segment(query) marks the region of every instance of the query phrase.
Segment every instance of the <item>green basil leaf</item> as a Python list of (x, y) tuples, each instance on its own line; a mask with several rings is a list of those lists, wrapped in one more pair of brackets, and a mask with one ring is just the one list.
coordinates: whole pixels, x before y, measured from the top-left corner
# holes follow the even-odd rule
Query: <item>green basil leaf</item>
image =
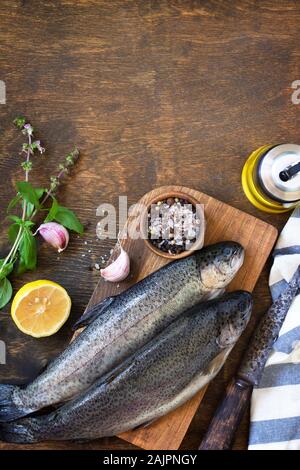
[(33, 236), (31, 231), (28, 229), (26, 229), (24, 235), (24, 260), (27, 267), (27, 269), (33, 270), (36, 268), (37, 260), (37, 249), (36, 240)]
[(18, 182), (17, 185), (18, 190), (22, 197), (26, 202), (31, 203), (34, 207), (38, 209), (40, 207), (38, 195), (37, 195), (36, 191), (30, 183), (26, 181), (22, 181), (24, 182)]
[(19, 194), (17, 194), (10, 202), (7, 208), (7, 213), (8, 213), (19, 203), (21, 199), (21, 195)]
[(13, 263), (11, 262), (8, 263), (2, 268), (4, 261), (4, 259), (1, 259), (0, 262), (0, 280), (1, 280), (7, 276), (12, 272), (13, 268)]
[[(32, 215), (33, 213), (35, 208), (40, 209), (41, 209), (40, 203), (38, 207), (33, 204), (32, 202), (26, 201), (26, 216), (28, 220)], [(45, 188), (33, 188), (33, 189), (35, 192), (38, 202), (46, 190)]]
[(0, 280), (0, 308), (4, 307), (10, 300), (12, 295), (12, 287), (10, 282), (5, 276), (4, 278)]
[(14, 242), (18, 234), (20, 227), (21, 226), (17, 223), (13, 223), (15, 224), (11, 224), (8, 229), (8, 238), (11, 243), (15, 243)]
[(67, 208), (62, 206), (58, 206), (55, 214), (54, 219), (55, 220), (60, 223), (67, 228), (76, 232), (82, 234), (84, 230), (83, 226), (78, 219), (74, 212)]
[(23, 220), (19, 217), (14, 215), (11, 215), (7, 216), (7, 218), (8, 219), (14, 222), (19, 225), (23, 225)]
[(27, 268), (25, 264), (24, 260), (21, 255), (20, 253), (19, 257), (18, 264), (17, 274), (20, 275), (27, 271)]
[(53, 201), (52, 200), (52, 205), (49, 211), (47, 216), (44, 221), (44, 223), (46, 223), (54, 220), (59, 206), (57, 201), (55, 197), (52, 197)]
[[(24, 231), (19, 248), (20, 259), (20, 263), (22, 267), (24, 267), (29, 270), (33, 270), (36, 268), (37, 260), (37, 250), (36, 241), (31, 231), (26, 226)], [(20, 266), (19, 266), (18, 272), (19, 272)]]
[[(35, 207), (32, 203), (27, 201), (26, 208), (26, 217), (29, 218), (30, 218), (34, 211)], [(36, 194), (38, 200), (41, 198), (44, 193), (45, 193), (46, 189), (42, 188), (34, 188), (34, 190)], [(41, 209), (40, 205), (39, 208), (40, 209)]]
[(35, 208), (35, 207), (32, 203), (28, 202), (26, 202), (26, 217), (29, 218), (30, 218)]
[(47, 190), (44, 188), (35, 188), (35, 192), (37, 196), (37, 197), (39, 200), (42, 196)]
[(35, 225), (35, 222), (31, 221), (32, 220), (28, 220), (24, 222), (24, 226), (29, 228)]

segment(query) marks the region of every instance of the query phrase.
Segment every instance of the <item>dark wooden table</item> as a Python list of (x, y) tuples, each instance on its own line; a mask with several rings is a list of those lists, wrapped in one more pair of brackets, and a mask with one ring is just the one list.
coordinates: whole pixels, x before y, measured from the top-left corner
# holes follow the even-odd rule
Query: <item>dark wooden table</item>
[[(11, 123), (16, 115), (25, 114), (35, 127), (47, 150), (46, 156), (37, 158), (31, 177), (46, 185), (50, 175), (55, 173), (57, 165), (74, 143), (80, 147), (81, 157), (72, 176), (60, 193), (61, 201), (76, 211), (86, 227), (84, 238), (72, 237), (68, 250), (59, 257), (49, 246), (40, 243), (38, 270), (13, 280), (15, 290), (28, 281), (44, 278), (55, 280), (67, 288), (74, 302), (71, 318), (58, 334), (48, 339), (36, 340), (20, 333), (11, 323), (8, 305), (0, 314), (0, 338), (7, 343), (7, 365), (0, 365), (0, 381), (23, 382), (34, 376), (46, 362), (57, 354), (70, 340), (70, 326), (83, 310), (96, 285), (99, 274), (90, 268), (101, 256), (108, 253), (114, 241), (98, 241), (95, 234), (97, 206), (105, 201), (117, 205), (118, 195), (126, 195), (132, 204), (149, 189), (166, 184), (182, 184), (198, 189), (282, 228), (287, 216), (266, 215), (252, 207), (243, 195), (240, 182), (241, 169), (249, 153), (262, 144), (299, 141), (299, 106), (291, 103), (292, 81), (300, 79), (299, 62), (299, 43), (300, 5), (297, 0), (272, 1), (192, 0), (175, 1), (71, 0), (66, 1), (2, 0), (0, 12), (0, 79), (6, 82), (7, 105), (0, 105), (1, 128), (0, 141), (0, 217), (4, 221), (6, 204), (14, 193), (14, 182), (23, 177), (18, 152), (21, 139)], [(220, 374), (212, 383), (182, 445), (182, 449), (195, 449), (201, 440), (228, 380), (232, 376), (256, 321), (269, 305), (268, 274), (270, 263), (265, 269), (255, 290), (255, 308), (251, 323)], [(66, 444), (39, 444), (37, 448), (127, 449), (131, 446), (113, 437), (84, 445)], [(239, 428), (234, 449), (246, 449), (249, 419), (247, 415)], [(6, 222), (1, 222), (1, 256), (6, 252)], [(19, 448), (1, 443), (1, 449)]]

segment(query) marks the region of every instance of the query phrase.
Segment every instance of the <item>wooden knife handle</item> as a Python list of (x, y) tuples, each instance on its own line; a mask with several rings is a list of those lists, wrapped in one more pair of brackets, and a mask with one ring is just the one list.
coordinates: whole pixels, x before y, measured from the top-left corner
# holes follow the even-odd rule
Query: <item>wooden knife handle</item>
[(223, 399), (218, 407), (207, 431), (198, 450), (223, 450), (230, 449), (238, 426), (249, 402), (253, 387), (253, 385), (243, 379), (238, 377), (231, 380), (226, 389)]

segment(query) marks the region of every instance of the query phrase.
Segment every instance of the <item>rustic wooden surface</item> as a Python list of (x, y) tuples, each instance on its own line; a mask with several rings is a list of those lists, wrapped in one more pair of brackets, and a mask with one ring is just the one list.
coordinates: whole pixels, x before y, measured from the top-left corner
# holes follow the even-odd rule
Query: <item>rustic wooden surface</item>
[[(97, 284), (98, 274), (89, 268), (114, 245), (114, 241), (98, 241), (95, 236), (96, 208), (102, 202), (117, 203), (119, 194), (128, 195), (130, 204), (154, 187), (166, 184), (181, 184), (198, 189), (272, 223), (280, 229), (288, 216), (262, 214), (248, 203), (241, 190), (240, 175), (244, 161), (252, 150), (266, 143), (299, 141), (298, 119), (300, 107), (291, 103), (292, 82), (298, 79), (300, 6), (298, 0), (203, 0), (161, 1), (93, 0), (31, 1), (2, 0), (0, 12), (0, 79), (6, 81), (7, 105), (0, 104), (0, 175), (0, 219), (4, 221), (6, 204), (14, 193), (13, 183), (23, 175), (19, 165), (18, 145), (21, 141), (11, 123), (16, 114), (25, 113), (38, 130), (38, 135), (47, 147), (47, 155), (37, 159), (33, 175), (44, 185), (62, 157), (76, 141), (83, 154), (67, 186), (60, 191), (61, 201), (78, 212), (86, 227), (84, 238), (72, 237), (68, 250), (60, 257), (43, 243), (39, 250), (39, 270), (14, 280), (15, 290), (27, 281), (46, 277), (61, 283), (69, 290), (73, 300), (72, 316), (60, 333), (49, 339), (35, 340), (23, 335), (15, 329), (8, 316), (9, 306), (0, 315), (0, 339), (6, 340), (8, 351), (7, 366), (0, 365), (1, 381), (23, 382), (34, 376), (71, 339), (70, 325), (82, 312)], [(210, 386), (182, 444), (183, 449), (196, 449), (222, 394), (225, 384), (234, 372), (255, 323), (270, 303), (267, 281), (270, 265), (269, 261), (255, 289), (255, 311), (246, 333), (222, 371)], [(88, 444), (58, 444), (59, 448), (125, 449), (131, 446), (114, 437)], [(248, 416), (240, 425), (234, 449), (246, 449), (248, 432)], [(1, 223), (1, 256), (6, 250), (6, 223)], [(14, 448), (2, 443), (2, 448)]]

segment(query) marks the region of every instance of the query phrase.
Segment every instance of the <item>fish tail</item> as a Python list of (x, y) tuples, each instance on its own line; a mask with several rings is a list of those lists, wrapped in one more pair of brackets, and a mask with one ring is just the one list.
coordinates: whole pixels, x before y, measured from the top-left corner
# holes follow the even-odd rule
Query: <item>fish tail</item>
[(0, 440), (4, 442), (11, 443), (15, 443), (24, 444), (38, 442), (37, 434), (32, 430), (30, 425), (26, 421), (26, 419), (22, 420), (18, 422), (5, 423), (0, 425)]
[(12, 385), (0, 384), (0, 423), (12, 421), (17, 419), (28, 414), (27, 410), (23, 409), (16, 404), (15, 403), (13, 397), (13, 392), (19, 388)]

